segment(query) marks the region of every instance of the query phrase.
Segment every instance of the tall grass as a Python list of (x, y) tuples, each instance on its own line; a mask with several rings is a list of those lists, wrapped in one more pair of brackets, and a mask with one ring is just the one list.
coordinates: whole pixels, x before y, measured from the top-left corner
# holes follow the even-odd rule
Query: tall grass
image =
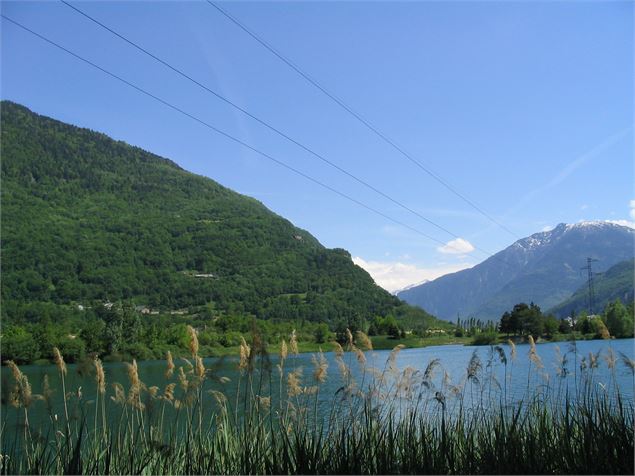
[[(500, 474), (633, 474), (633, 402), (624, 400), (615, 380), (618, 364), (634, 372), (634, 362), (625, 354), (619, 359), (610, 349), (601, 360), (600, 355), (578, 356), (574, 345), (560, 358), (556, 382), (549, 382), (533, 342), (528, 357), (540, 386), (529, 375), (525, 389), (508, 389), (517, 355), (514, 345), (491, 347), (485, 362), (474, 352), (463, 375), (454, 382), (438, 359), (431, 360), (422, 370), (397, 368), (398, 345), (379, 369), (373, 366), (372, 344), (364, 334), (349, 335), (345, 348), (335, 343), (335, 370), (321, 352), (313, 357), (311, 370), (296, 365), (297, 343), (294, 335), (281, 343), (276, 367), (260, 338), (241, 343), (237, 389), (234, 395), (208, 389), (207, 380), (225, 381), (199, 357), (196, 331), (190, 328), (191, 357), (177, 366), (168, 353), (164, 388), (149, 387), (140, 379), (136, 362), (128, 363), (128, 383), (107, 383), (100, 360), (94, 360), (96, 400), (85, 402), (80, 388), (66, 393), (64, 358), (56, 351), (56, 362), (63, 386), (63, 415), (55, 415), (46, 379), (43, 394), (33, 394), (27, 378), (11, 361), (12, 381), (3, 386), (2, 454), (0, 461), (1, 474)], [(45, 405), (49, 422), (35, 426), (28, 420), (32, 405)], [(7, 412), (16, 411), (20, 431), (7, 430)], [(608, 382), (599, 382), (595, 376), (599, 365), (607, 365), (611, 376)], [(339, 383), (334, 395), (321, 395), (326, 380), (333, 378)], [(575, 362), (575, 386), (569, 386), (571, 361)], [(496, 367), (503, 366), (504, 383), (496, 380)], [(317, 402), (329, 397), (328, 411), (321, 410)], [(87, 405), (95, 405), (89, 422)]]

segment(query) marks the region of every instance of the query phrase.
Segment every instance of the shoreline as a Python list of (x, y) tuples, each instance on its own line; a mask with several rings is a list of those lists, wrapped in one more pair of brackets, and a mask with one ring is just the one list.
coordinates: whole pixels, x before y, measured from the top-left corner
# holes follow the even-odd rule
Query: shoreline
[[(509, 338), (516, 344), (526, 344), (526, 338), (519, 336), (509, 336), (499, 334), (497, 342), (493, 344), (473, 344), (473, 337), (438, 336), (432, 337), (410, 337), (395, 339), (384, 335), (370, 337), (373, 347), (373, 351), (391, 350), (398, 345), (404, 345), (404, 349), (413, 349), (440, 346), (456, 345), (482, 347), (505, 344)], [(321, 352), (328, 353), (333, 351), (333, 341), (319, 344), (310, 342), (298, 342), (298, 349), (300, 354), (308, 354)], [(201, 357), (205, 359), (228, 357), (238, 357), (240, 353), (240, 346), (230, 346), (232, 347), (210, 348), (212, 352), (201, 353)], [(134, 359), (138, 362), (148, 362), (165, 360), (164, 358), (144, 359), (136, 359), (132, 356), (120, 355), (107, 355), (102, 357), (103, 363), (118, 363), (129, 362)], [(541, 338), (536, 340), (536, 344), (601, 340), (611, 341), (616, 339), (585, 338), (583, 334), (573, 339), (547, 339)], [(39, 359), (31, 363), (19, 364), (23, 366), (45, 366), (54, 364), (53, 360)], [(270, 355), (279, 355), (279, 344), (268, 344), (267, 349)], [(189, 356), (187, 351), (180, 352), (174, 349), (170, 349), (175, 359)], [(90, 357), (91, 353), (87, 353), (86, 357), (81, 361), (75, 362), (69, 365), (76, 365), (80, 364)], [(634, 337), (628, 337), (624, 339), (631, 339)], [(201, 350), (205, 350), (204, 346)]]

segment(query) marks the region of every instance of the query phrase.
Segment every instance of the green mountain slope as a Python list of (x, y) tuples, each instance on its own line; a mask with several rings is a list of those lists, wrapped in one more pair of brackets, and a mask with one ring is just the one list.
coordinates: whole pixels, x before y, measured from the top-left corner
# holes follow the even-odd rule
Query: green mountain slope
[(2, 101), (2, 283), (3, 317), (11, 320), (26, 303), (41, 302), (62, 305), (127, 300), (163, 313), (200, 305), (224, 314), (251, 315), (261, 319), (294, 319), (347, 325), (379, 315), (404, 314), (431, 323), (434, 319), (423, 311), (416, 311), (374, 284), (369, 274), (354, 264), (346, 250), (324, 248), (312, 235), (270, 211), (255, 200), (232, 191), (207, 178), (190, 173), (170, 161), (90, 130), (75, 127), (34, 113), (19, 105)]
[[(635, 260), (630, 259), (619, 263), (608, 269), (605, 273), (601, 274), (594, 278), (594, 312), (598, 313), (602, 312), (608, 303), (619, 299), (625, 304), (633, 302), (635, 291)], [(572, 312), (579, 313), (584, 310), (588, 310), (588, 288), (586, 284), (578, 289), (572, 296), (555, 306), (549, 311), (555, 315), (561, 317), (565, 317), (570, 316)]]

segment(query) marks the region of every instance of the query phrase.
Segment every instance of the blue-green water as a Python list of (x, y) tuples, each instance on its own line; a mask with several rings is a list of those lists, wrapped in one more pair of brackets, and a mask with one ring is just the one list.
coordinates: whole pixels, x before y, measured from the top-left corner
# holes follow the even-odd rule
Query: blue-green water
[[(634, 338), (608, 341), (578, 341), (574, 346), (568, 342), (537, 344), (537, 353), (542, 362), (542, 369), (529, 359), (529, 345), (516, 345), (516, 358), (512, 361), (510, 347), (503, 344), (507, 365), (502, 364), (499, 354), (489, 347), (457, 346), (442, 346), (403, 350), (396, 356), (396, 367), (401, 371), (409, 367), (413, 381), (423, 383), (425, 369), (432, 360), (439, 359), (439, 363), (427, 385), (425, 398), (432, 401), (430, 408), (434, 407), (434, 396), (441, 391), (452, 405), (452, 386), (464, 388), (470, 399), (482, 398), (486, 388), (488, 398), (504, 397), (507, 402), (518, 400), (543, 389), (564, 395), (568, 388), (572, 394), (576, 386), (592, 375), (591, 385), (601, 391), (614, 392), (617, 387), (625, 401), (633, 402), (633, 372), (621, 361), (620, 351), (631, 359), (635, 358)], [(270, 373), (258, 364), (252, 376), (255, 389), (254, 395), (273, 396), (274, 408), (280, 391), (286, 396), (286, 373), (297, 368), (303, 368), (301, 386), (316, 386), (313, 377), (314, 366), (311, 353), (288, 357), (285, 363), (285, 376), (281, 379), (277, 365), (280, 359), (276, 354), (270, 357)], [(60, 418), (64, 411), (60, 377), (56, 367), (51, 366), (24, 366), (20, 369), (29, 379), (34, 394), (42, 394), (44, 378), (47, 374), (50, 385), (55, 391), (49, 408), (43, 401), (34, 401), (29, 408), (28, 417), (32, 427), (46, 426), (57, 414)], [(92, 421), (95, 407), (96, 384), (92, 365), (68, 365), (68, 372), (65, 380), (67, 392), (81, 393), (81, 399), (71, 398), (69, 409), (72, 418)], [(227, 395), (230, 405), (234, 404), (239, 383), (242, 391), (246, 376), (239, 373), (237, 356), (223, 359), (204, 359), (205, 366), (210, 370), (204, 385), (205, 390), (218, 390)], [(318, 412), (326, 416), (342, 394), (337, 392), (343, 385), (334, 354), (328, 351), (324, 356), (329, 364), (327, 380), (320, 385), (317, 403)], [(139, 376), (147, 387), (157, 386), (159, 395), (168, 383), (177, 381), (177, 371), (169, 381), (165, 376), (166, 363), (162, 361), (138, 362)], [(124, 363), (104, 363), (108, 398), (114, 394), (112, 384), (119, 381), (126, 390), (129, 386), (127, 369)], [(350, 367), (358, 387), (364, 389), (371, 381), (371, 375), (363, 370), (354, 353), (345, 353), (344, 360)], [(3, 403), (2, 416), (6, 436), (20, 424), (23, 413)], [(365, 366), (384, 371), (391, 351), (365, 352), (367, 361)], [(467, 378), (467, 368), (475, 351), (481, 365), (477, 374), (478, 384)], [(2, 367), (3, 397), (10, 386), (11, 381), (9, 369)], [(386, 372), (388, 383), (386, 388), (396, 388), (400, 375), (394, 372)], [(612, 371), (605, 360), (609, 355), (609, 347), (619, 359)], [(204, 410), (208, 414), (215, 409), (214, 399), (208, 394)], [(107, 419), (115, 419), (120, 410), (110, 402)], [(590, 369), (590, 353), (598, 355), (597, 368)], [(182, 365), (186, 371), (189, 366), (182, 360), (176, 359), (177, 370)], [(408, 400), (408, 392), (403, 392), (399, 398)], [(218, 377), (225, 377), (230, 380), (221, 384)], [(562, 355), (567, 360), (563, 372)]]

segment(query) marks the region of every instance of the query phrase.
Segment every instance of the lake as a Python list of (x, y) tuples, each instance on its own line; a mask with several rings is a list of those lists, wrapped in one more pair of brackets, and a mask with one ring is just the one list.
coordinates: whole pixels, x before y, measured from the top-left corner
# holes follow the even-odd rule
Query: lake
[[(371, 375), (362, 369), (373, 367), (393, 381), (386, 386), (397, 388), (404, 371), (415, 381), (425, 384), (429, 391), (426, 395), (430, 409), (435, 408), (434, 395), (447, 402), (450, 409), (453, 404), (452, 389), (465, 388), (468, 398), (461, 403), (469, 405), (471, 400), (482, 399), (487, 388), (486, 398), (498, 398), (506, 395), (506, 401), (516, 401), (543, 389), (550, 389), (564, 395), (591, 374), (593, 387), (608, 392), (618, 388), (623, 398), (629, 402), (633, 402), (633, 373), (621, 360), (620, 353), (635, 359), (635, 339), (605, 340), (537, 344), (536, 349), (543, 366), (529, 359), (530, 346), (522, 343), (516, 346), (516, 359), (512, 362), (511, 349), (507, 344), (501, 346), (507, 365), (501, 361), (501, 355), (490, 346), (458, 346), (452, 345), (402, 350), (396, 355), (395, 363), (400, 372), (384, 372), (391, 351), (365, 352), (366, 364), (361, 364), (354, 353), (346, 352), (343, 359), (350, 367), (351, 374), (357, 381), (358, 387), (366, 387), (371, 380)], [(286, 379), (288, 372), (302, 368), (300, 386), (314, 386), (313, 375), (314, 363), (312, 354), (300, 354), (286, 358), (284, 366), (285, 377), (281, 379), (277, 366), (281, 359), (276, 354), (270, 357), (270, 373), (258, 364), (252, 376), (258, 393), (254, 397), (271, 395), (274, 409), (280, 391), (286, 396)], [(32, 366), (21, 366), (22, 372), (28, 377), (34, 394), (42, 394), (45, 374), (55, 392), (51, 398), (50, 413), (43, 401), (34, 401), (29, 408), (29, 420), (32, 427), (46, 426), (51, 418), (64, 412), (59, 372), (55, 366)], [(84, 416), (92, 422), (95, 406), (96, 388), (93, 365), (69, 365), (65, 381), (67, 392), (81, 392), (81, 400), (74, 399), (68, 410), (75, 419)], [(204, 385), (204, 390), (219, 390), (227, 396), (232, 406), (240, 383), (242, 391), (246, 376), (238, 371), (238, 357), (204, 359), (205, 366), (210, 370)], [(328, 378), (321, 385), (316, 397), (318, 413), (328, 415), (344, 382), (340, 374), (334, 352), (325, 352), (324, 357), (328, 365)], [(178, 382), (177, 373), (168, 381), (165, 376), (166, 364), (163, 360), (138, 362), (139, 376), (147, 387), (157, 386), (160, 395), (168, 382)], [(125, 363), (104, 363), (108, 397), (114, 394), (112, 384), (119, 381), (127, 391), (129, 387), (127, 369)], [(17, 428), (23, 413), (3, 404), (2, 417), (6, 429)], [(10, 381), (10, 370), (2, 367), (3, 401)], [(610, 348), (616, 356), (617, 363), (611, 372), (606, 361)], [(478, 365), (472, 379), (467, 379), (470, 360)], [(439, 362), (428, 377), (424, 375), (426, 368), (437, 358)], [(210, 396), (204, 412), (208, 415), (214, 408), (214, 399)], [(183, 359), (175, 359), (176, 366), (186, 370), (190, 367)], [(108, 420), (114, 419), (117, 406), (110, 404)], [(591, 365), (589, 354), (597, 355), (596, 368)], [(405, 392), (399, 397), (407, 403), (409, 393)], [(220, 376), (230, 380), (224, 383), (219, 382)]]

